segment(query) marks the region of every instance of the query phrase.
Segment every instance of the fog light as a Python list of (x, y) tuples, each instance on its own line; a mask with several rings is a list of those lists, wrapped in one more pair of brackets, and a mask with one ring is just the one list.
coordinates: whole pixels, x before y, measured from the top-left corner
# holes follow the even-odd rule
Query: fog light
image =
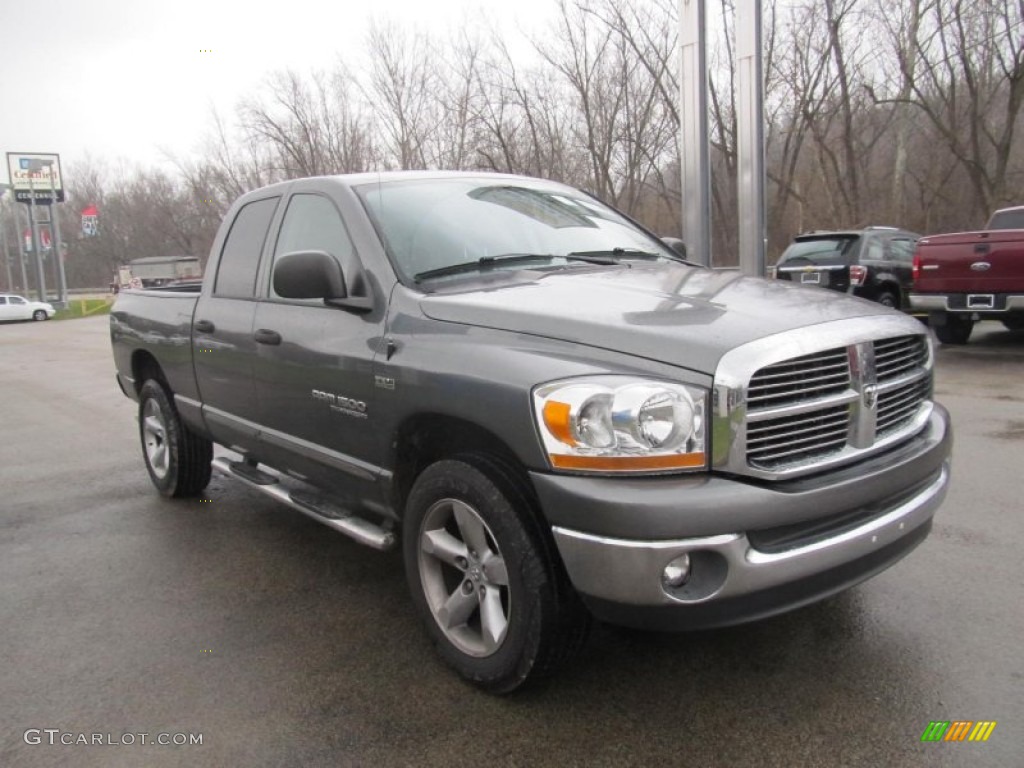
[(667, 564), (663, 570), (662, 577), (663, 586), (670, 589), (675, 589), (684, 585), (690, 577), (690, 558), (688, 553), (674, 559)]

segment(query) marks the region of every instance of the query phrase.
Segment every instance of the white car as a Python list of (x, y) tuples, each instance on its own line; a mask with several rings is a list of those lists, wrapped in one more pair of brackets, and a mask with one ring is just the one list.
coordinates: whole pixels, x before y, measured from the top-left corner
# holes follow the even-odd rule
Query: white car
[(13, 294), (0, 294), (0, 321), (25, 320), (46, 320), (52, 318), (56, 311), (51, 304), (43, 302), (29, 300), (21, 296)]

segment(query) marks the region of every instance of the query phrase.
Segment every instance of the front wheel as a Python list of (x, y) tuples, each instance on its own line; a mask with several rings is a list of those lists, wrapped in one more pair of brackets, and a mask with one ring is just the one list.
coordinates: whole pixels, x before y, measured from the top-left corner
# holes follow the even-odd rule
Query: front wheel
[(973, 329), (974, 322), (970, 317), (947, 313), (943, 324), (934, 326), (936, 336), (943, 344), (958, 345), (967, 344)]
[(509, 693), (529, 680), (548, 676), (582, 645), (590, 619), (570, 584), (525, 495), (504, 465), (489, 457), (472, 455), (436, 462), (417, 478), (405, 508), (403, 552), (406, 572), (415, 605), (443, 659), (466, 679), (493, 693)]
[(140, 438), (144, 460), (152, 483), (166, 497), (186, 497), (198, 495), (207, 485), (211, 477), (212, 442), (193, 433), (182, 422), (166, 391), (160, 383), (151, 379), (145, 382), (140, 390), (139, 417)]
[(43, 321), (49, 318), (45, 310), (39, 310), (35, 310), (32, 315), (32, 319), (35, 321)]

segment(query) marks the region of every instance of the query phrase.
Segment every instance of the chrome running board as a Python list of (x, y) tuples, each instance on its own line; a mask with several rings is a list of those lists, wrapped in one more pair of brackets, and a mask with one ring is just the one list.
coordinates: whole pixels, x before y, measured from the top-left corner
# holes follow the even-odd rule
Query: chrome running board
[(381, 551), (392, 549), (396, 543), (396, 537), (394, 533), (355, 515), (334, 503), (328, 498), (319, 494), (290, 488), (284, 483), (281, 476), (242, 462), (232, 461), (224, 457), (215, 457), (212, 462), (212, 468), (219, 473), (233, 477), (250, 487), (304, 514), (322, 524), (349, 537), (357, 542)]

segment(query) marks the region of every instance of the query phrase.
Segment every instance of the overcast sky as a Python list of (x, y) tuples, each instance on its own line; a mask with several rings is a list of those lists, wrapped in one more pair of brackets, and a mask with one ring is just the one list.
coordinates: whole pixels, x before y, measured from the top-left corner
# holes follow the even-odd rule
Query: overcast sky
[[(113, 161), (121, 158), (147, 165), (163, 163), (162, 149), (184, 157), (196, 151), (209, 127), (212, 105), (229, 117), (237, 100), (256, 93), (269, 72), (289, 68), (302, 72), (331, 67), (340, 55), (354, 65), (366, 53), (365, 36), (371, 20), (389, 18), (405, 26), (438, 33), (461, 25), (464, 21), (509, 31), (542, 29), (556, 8), (556, 0), (278, 0), (173, 0), (0, 0), (0, 151), (60, 153), (63, 168), (88, 156)], [(3, 161), (0, 182), (7, 181), (7, 165)]]

